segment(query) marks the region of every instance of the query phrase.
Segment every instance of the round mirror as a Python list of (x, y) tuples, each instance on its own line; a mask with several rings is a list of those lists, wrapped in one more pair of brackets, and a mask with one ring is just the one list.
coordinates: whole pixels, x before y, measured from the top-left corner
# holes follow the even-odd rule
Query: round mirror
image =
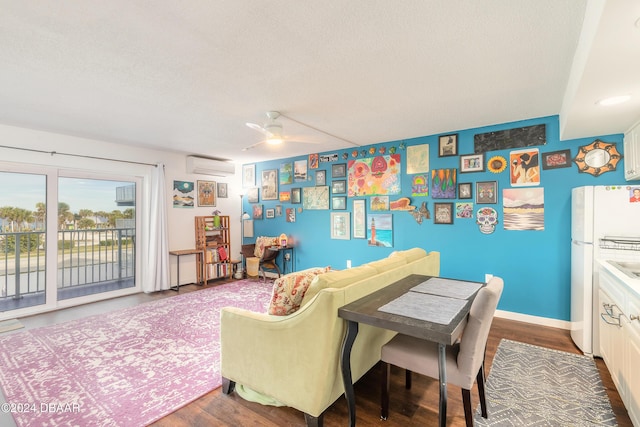
[(600, 140), (596, 140), (588, 145), (579, 147), (578, 153), (573, 160), (578, 167), (579, 172), (584, 173), (588, 173), (597, 176), (603, 173), (615, 170), (618, 162), (623, 156), (617, 151), (615, 143), (607, 143)]
[(588, 167), (600, 168), (606, 165), (610, 161), (610, 156), (608, 152), (603, 149), (595, 149), (588, 152), (585, 156), (584, 161)]

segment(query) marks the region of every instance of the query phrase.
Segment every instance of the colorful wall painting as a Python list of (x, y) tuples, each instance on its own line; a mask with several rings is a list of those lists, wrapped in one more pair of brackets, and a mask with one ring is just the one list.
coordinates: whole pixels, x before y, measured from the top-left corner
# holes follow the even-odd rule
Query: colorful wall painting
[(512, 186), (531, 186), (540, 185), (539, 149), (524, 149), (510, 152), (510, 177)]
[(452, 199), (456, 198), (456, 186), (457, 188), (456, 179), (457, 169), (453, 168), (454, 169), (433, 169), (431, 172), (431, 196), (435, 199)]
[(429, 195), (428, 176), (429, 175), (423, 174), (413, 176), (412, 180), (411, 195), (414, 196), (425, 196), (425, 197)]
[(303, 182), (307, 180), (307, 160), (298, 160), (294, 162), (294, 181), (297, 182)]
[(373, 196), (370, 200), (370, 207), (371, 211), (388, 211), (389, 209), (389, 196)]
[(505, 230), (529, 230), (544, 231), (544, 188), (510, 188), (508, 189), (503, 189), (503, 222)]
[(362, 196), (385, 195), (393, 195), (401, 193), (401, 158), (400, 154), (394, 154), (351, 160), (348, 163), (348, 197)]
[(281, 185), (284, 184), (292, 184), (293, 180), (293, 167), (291, 162), (286, 162), (288, 163), (283, 163), (280, 165), (279, 172), (279, 181)]
[(193, 208), (194, 206), (195, 192), (194, 183), (192, 182), (173, 180), (173, 208)]
[(465, 202), (460, 202), (456, 203), (456, 208), (455, 217), (458, 218), (464, 218), (468, 219), (473, 218), (473, 207), (474, 207), (473, 203)]
[(367, 214), (367, 239), (369, 246), (389, 247), (393, 247), (393, 229), (392, 214)]
[(406, 174), (427, 173), (429, 170), (429, 144), (423, 144), (419, 145), (408, 146), (406, 149), (407, 151), (407, 167)]

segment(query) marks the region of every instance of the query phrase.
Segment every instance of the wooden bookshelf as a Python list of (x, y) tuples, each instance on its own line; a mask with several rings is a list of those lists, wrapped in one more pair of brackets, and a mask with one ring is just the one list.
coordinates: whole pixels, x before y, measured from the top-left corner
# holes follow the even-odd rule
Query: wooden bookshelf
[[(226, 277), (232, 278), (233, 265), (230, 261), (231, 248), (230, 243), (230, 225), (229, 216), (220, 216), (220, 226), (216, 227), (214, 223), (214, 216), (195, 216), (195, 231), (196, 249), (203, 250), (204, 254), (202, 261), (198, 256), (197, 267), (198, 282), (207, 284), (209, 279), (216, 279)], [(221, 255), (221, 250), (226, 254), (225, 260)]]

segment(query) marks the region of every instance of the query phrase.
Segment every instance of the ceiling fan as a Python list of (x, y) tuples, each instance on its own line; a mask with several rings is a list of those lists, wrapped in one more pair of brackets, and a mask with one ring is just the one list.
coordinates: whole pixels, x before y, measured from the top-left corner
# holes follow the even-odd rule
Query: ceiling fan
[[(284, 135), (283, 131), (283, 127), (281, 123), (276, 120), (283, 115), (276, 111), (270, 111), (266, 113), (268, 121), (262, 125), (249, 122), (245, 123), (248, 127), (265, 135), (266, 139), (257, 143), (242, 149), (243, 152), (264, 143), (271, 145), (276, 145), (281, 144), (286, 141), (288, 141)], [(317, 143), (315, 142), (307, 141), (310, 143)]]

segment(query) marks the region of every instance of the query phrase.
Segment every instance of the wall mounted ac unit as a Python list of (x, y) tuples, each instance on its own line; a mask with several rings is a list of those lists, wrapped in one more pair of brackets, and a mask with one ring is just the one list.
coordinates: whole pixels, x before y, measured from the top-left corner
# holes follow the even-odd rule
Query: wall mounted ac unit
[(223, 176), (221, 177), (232, 175), (235, 173), (235, 165), (225, 161), (218, 160), (195, 156), (187, 156), (186, 161), (186, 165), (187, 173), (208, 175), (217, 176)]

